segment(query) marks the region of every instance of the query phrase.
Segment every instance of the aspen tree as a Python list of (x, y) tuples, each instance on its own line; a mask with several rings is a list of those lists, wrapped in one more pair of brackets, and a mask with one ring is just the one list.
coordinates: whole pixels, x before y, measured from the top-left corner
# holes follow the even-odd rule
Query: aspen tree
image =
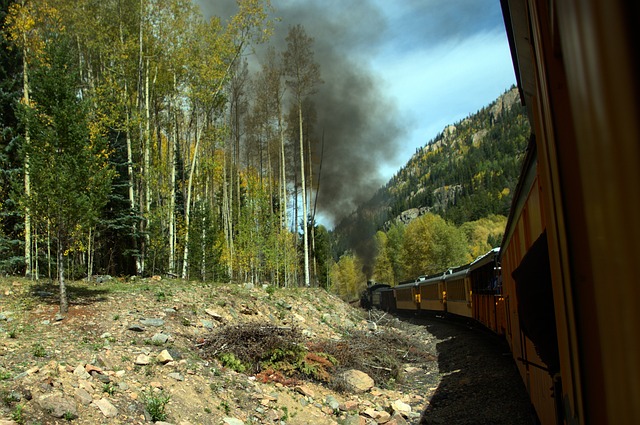
[(290, 28), (286, 38), (287, 44), (287, 49), (284, 53), (285, 74), (287, 78), (287, 86), (291, 89), (294, 99), (294, 104), (297, 111), (299, 131), (298, 135), (300, 155), (301, 196), (303, 223), (304, 276), (305, 286), (310, 286), (308, 212), (306, 194), (303, 118), (303, 101), (316, 92), (318, 84), (322, 83), (320, 76), (319, 65), (314, 61), (312, 48), (313, 38), (309, 37), (300, 24)]

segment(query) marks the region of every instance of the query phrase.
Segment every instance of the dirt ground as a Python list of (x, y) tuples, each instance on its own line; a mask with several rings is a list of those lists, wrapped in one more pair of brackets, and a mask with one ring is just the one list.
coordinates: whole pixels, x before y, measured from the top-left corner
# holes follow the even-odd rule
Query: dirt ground
[[(523, 421), (502, 422), (494, 417), (492, 422), (458, 422), (455, 407), (447, 408), (447, 401), (463, 397), (480, 375), (470, 371), (475, 348), (464, 345), (469, 336), (440, 324), (411, 323), (380, 313), (371, 315), (317, 288), (280, 289), (171, 280), (156, 278), (130, 280), (110, 279), (102, 283), (75, 282), (69, 285), (70, 311), (64, 318), (58, 316), (57, 287), (18, 279), (0, 279), (0, 422), (31, 424), (141, 424), (154, 422), (180, 424), (305, 424), (530, 423)], [(221, 340), (220, 332), (233, 326), (298, 330), (303, 361), (298, 363), (272, 355), (270, 365), (279, 370), (244, 370), (221, 354), (230, 351), (230, 341)], [(483, 390), (493, 398), (505, 396), (495, 391), (509, 378), (517, 388), (517, 380), (494, 374), (506, 366), (492, 363), (491, 356), (509, 360), (498, 348), (498, 355), (488, 353), (482, 363), (491, 364)], [(349, 367), (361, 369), (374, 379), (373, 387), (362, 391), (343, 385), (340, 375)], [(516, 407), (525, 419), (528, 405)], [(309, 359), (324, 362), (321, 372)], [(463, 353), (457, 361), (452, 352)], [(259, 342), (243, 345), (252, 348)]]

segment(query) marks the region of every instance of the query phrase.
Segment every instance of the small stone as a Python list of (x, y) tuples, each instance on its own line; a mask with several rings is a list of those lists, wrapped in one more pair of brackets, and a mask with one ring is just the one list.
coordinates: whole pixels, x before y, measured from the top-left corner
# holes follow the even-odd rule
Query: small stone
[(163, 350), (162, 352), (158, 354), (156, 358), (159, 363), (165, 364), (174, 360), (170, 353), (166, 350)]
[(105, 417), (112, 418), (116, 416), (117, 416), (118, 412), (117, 408), (106, 399), (104, 398), (99, 399), (101, 400), (97, 400), (93, 401), (93, 405), (94, 403), (100, 410)]
[(375, 332), (377, 329), (377, 324), (374, 322), (368, 322), (367, 326), (369, 331)]
[(223, 418), (224, 425), (244, 425), (244, 422), (241, 420), (234, 418), (227, 417)]
[(96, 357), (96, 363), (101, 366), (104, 370), (113, 370), (114, 366), (112, 362), (103, 354), (98, 354)]
[(218, 313), (215, 311), (211, 309), (205, 309), (205, 313), (212, 317), (217, 321), (220, 322), (224, 322), (224, 318)]
[(366, 425), (367, 421), (366, 420), (363, 416), (357, 415), (351, 415), (346, 417), (343, 423), (345, 425)]
[(339, 409), (343, 411), (353, 411), (357, 410), (358, 406), (359, 405), (357, 401), (353, 400), (348, 400), (341, 404), (340, 403)]
[(95, 389), (92, 383), (88, 381), (84, 380), (79, 380), (79, 384), (78, 382), (79, 387), (84, 389), (88, 392), (91, 393), (95, 391)]
[(173, 373), (169, 373), (168, 376), (169, 377), (176, 380), (177, 381), (184, 381), (184, 377), (181, 374), (174, 372)]
[(325, 398), (325, 402), (330, 408), (334, 410), (338, 410), (340, 408), (340, 404), (336, 398), (331, 395), (329, 395)]
[(310, 388), (304, 385), (300, 385), (295, 387), (295, 390), (299, 393), (305, 396), (313, 398), (315, 397), (315, 392)]
[(296, 313), (293, 313), (293, 319), (297, 322), (302, 323), (306, 322), (306, 319), (302, 316)]
[(88, 364), (86, 364), (85, 367), (86, 372), (90, 373), (91, 374), (92, 372), (103, 373), (103, 370), (99, 367), (94, 365)]
[(38, 366), (35, 366), (29, 369), (25, 372), (27, 375), (31, 375), (39, 372), (40, 370)]
[(147, 365), (151, 363), (151, 361), (150, 357), (144, 354), (139, 354), (141, 355), (138, 355), (134, 363), (137, 365)]
[(352, 391), (357, 393), (369, 391), (374, 385), (374, 381), (370, 376), (363, 372), (355, 369), (345, 371), (342, 375), (342, 378), (348, 388)]
[(146, 326), (160, 327), (164, 325), (164, 320), (159, 318), (148, 318), (140, 320), (140, 323)]
[(412, 410), (411, 406), (405, 403), (400, 400), (395, 400), (391, 405), (392, 410), (399, 413), (404, 416), (407, 416)]
[(214, 327), (214, 325), (212, 321), (204, 319), (201, 319), (200, 322), (203, 328), (204, 327), (206, 329), (213, 329)]
[[(400, 413), (396, 412), (394, 412), (390, 419), (387, 423), (389, 425), (408, 425), (407, 421), (404, 418)], [(420, 416), (419, 414), (418, 417)]]
[(138, 332), (144, 332), (145, 330), (145, 328), (144, 327), (140, 325), (134, 324), (135, 325), (130, 325), (127, 329), (131, 331)]
[(102, 383), (107, 384), (111, 382), (110, 376), (102, 374), (95, 371), (94, 370), (91, 374), (91, 376), (95, 378)]
[(153, 343), (162, 344), (166, 343), (169, 339), (169, 335), (162, 333), (155, 333), (157, 334), (153, 335), (152, 340)]
[(85, 366), (81, 364), (74, 369), (74, 374), (82, 379), (86, 380), (90, 379), (91, 375), (85, 370)]
[(81, 404), (86, 405), (90, 405), (93, 400), (91, 396), (86, 390), (82, 388), (78, 388), (76, 391), (76, 396), (75, 394), (76, 401), (77, 401)]

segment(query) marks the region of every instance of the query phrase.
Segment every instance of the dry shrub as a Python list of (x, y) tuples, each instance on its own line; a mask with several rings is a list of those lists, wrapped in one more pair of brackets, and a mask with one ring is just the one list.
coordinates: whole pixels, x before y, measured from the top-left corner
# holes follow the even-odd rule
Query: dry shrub
[[(396, 383), (402, 382), (402, 364), (407, 363), (417, 363), (436, 360), (434, 356), (426, 352), (426, 348), (416, 341), (411, 339), (403, 334), (393, 334), (386, 332), (373, 333), (364, 331), (351, 332), (347, 340), (335, 341), (327, 340), (314, 343), (309, 345), (310, 351), (326, 353), (334, 358), (337, 362), (339, 371), (350, 369), (356, 369), (364, 372), (374, 379), (376, 385), (384, 387), (392, 386)], [(343, 383), (338, 379), (334, 379), (331, 384), (335, 390), (344, 390)]]
[(285, 385), (296, 385), (298, 378), (312, 379), (327, 383), (337, 390), (344, 389), (337, 373), (348, 369), (358, 369), (372, 377), (378, 386), (389, 387), (402, 381), (402, 364), (407, 363), (420, 363), (436, 360), (420, 342), (401, 332), (379, 332), (375, 333), (360, 331), (351, 332), (347, 339), (338, 341), (332, 340), (324, 340), (303, 344), (303, 336), (296, 328), (282, 327), (267, 324), (249, 323), (250, 324), (231, 325), (216, 329), (198, 345), (201, 349), (202, 356), (207, 359), (232, 357), (243, 363), (262, 382), (279, 382)]
[(280, 327), (268, 324), (252, 323), (231, 325), (215, 329), (199, 345), (203, 357), (209, 359), (218, 358), (223, 354), (232, 354), (254, 372), (259, 372), (261, 368), (259, 364), (278, 350), (298, 350), (303, 337), (300, 331), (294, 327)]

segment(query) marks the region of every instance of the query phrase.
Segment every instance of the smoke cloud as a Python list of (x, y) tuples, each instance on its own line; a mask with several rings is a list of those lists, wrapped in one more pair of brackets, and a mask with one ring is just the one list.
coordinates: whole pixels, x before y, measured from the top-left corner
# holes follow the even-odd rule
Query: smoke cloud
[[(324, 151), (318, 198), (318, 214), (322, 216), (327, 226), (331, 227), (353, 211), (361, 203), (369, 199), (388, 177), (383, 176), (381, 172), (387, 164), (395, 164), (405, 127), (393, 100), (385, 94), (385, 83), (374, 73), (371, 62), (388, 30), (387, 23), (379, 9), (370, 1), (350, 2), (347, 8), (342, 0), (304, 1), (272, 0), (276, 17), (280, 18), (269, 44), (282, 53), (286, 48), (285, 38), (290, 27), (301, 23), (308, 35), (314, 39), (313, 48), (323, 81), (313, 98), (317, 116), (312, 149), (318, 159), (321, 151), (322, 134), (324, 133)], [(230, 16), (236, 12), (235, 1), (231, 0), (200, 2), (204, 15)], [(317, 180), (314, 176), (314, 187)]]

